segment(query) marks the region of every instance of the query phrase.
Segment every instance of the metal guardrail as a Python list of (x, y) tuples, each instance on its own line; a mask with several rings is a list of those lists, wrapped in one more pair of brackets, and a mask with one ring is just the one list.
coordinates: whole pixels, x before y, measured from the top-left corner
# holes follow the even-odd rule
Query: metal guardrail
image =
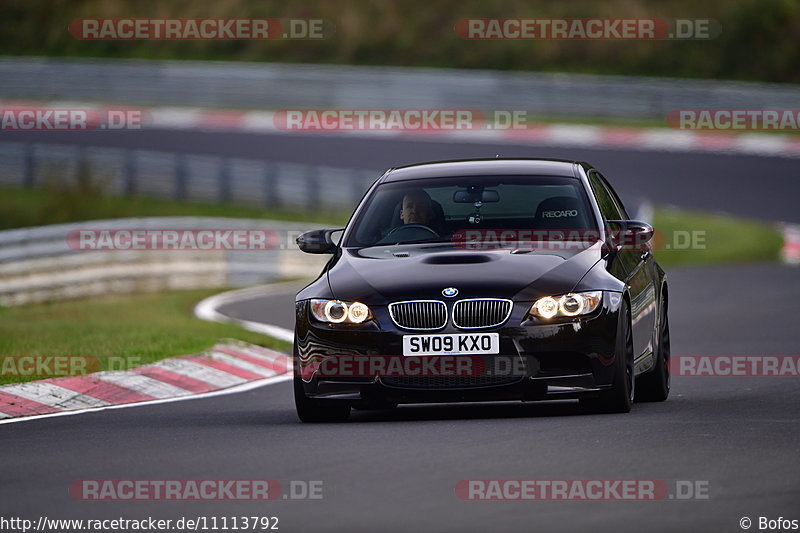
[(82, 172), (111, 195), (139, 195), (178, 200), (270, 207), (297, 208), (307, 211), (353, 209), (368, 187), (379, 175), (379, 171), (371, 172), (362, 170), (204, 155), (31, 143), (0, 143), (0, 186), (19, 187), (35, 187), (47, 183), (68, 183)]
[(91, 221), (0, 231), (0, 305), (5, 306), (116, 293), (127, 293), (169, 289), (241, 287), (289, 278), (317, 276), (328, 257), (307, 255), (290, 245), (267, 250), (147, 250), (139, 249), (117, 250), (76, 250), (68, 244), (67, 237), (71, 231), (83, 229), (193, 230), (226, 229), (266, 230), (278, 233), (288, 243), (295, 235), (318, 226), (305, 223), (291, 223), (266, 220), (207, 217), (150, 217)]
[(512, 109), (550, 116), (664, 118), (670, 110), (691, 108), (795, 108), (800, 98), (800, 86), (787, 84), (637, 77), (476, 70), (225, 62), (0, 57), (0, 97), (34, 100), (51, 99), (111, 102), (130, 105), (166, 105), (261, 109), (302, 108), (382, 109), (387, 108), (474, 109), (488, 110)]

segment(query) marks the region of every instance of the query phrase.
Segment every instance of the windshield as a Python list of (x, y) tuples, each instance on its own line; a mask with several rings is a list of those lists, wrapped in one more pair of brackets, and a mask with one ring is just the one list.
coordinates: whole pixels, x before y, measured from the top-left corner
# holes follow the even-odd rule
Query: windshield
[(531, 230), (546, 230), (550, 232), (565, 230), (589, 231), (596, 232), (597, 227), (587, 197), (579, 180), (574, 178), (541, 176), (473, 176), (465, 177), (418, 179), (380, 184), (367, 199), (350, 229), (344, 246), (355, 247), (433, 242), (450, 242), (470, 231), (474, 235), (484, 231), (508, 230), (524, 232), (529, 236)]

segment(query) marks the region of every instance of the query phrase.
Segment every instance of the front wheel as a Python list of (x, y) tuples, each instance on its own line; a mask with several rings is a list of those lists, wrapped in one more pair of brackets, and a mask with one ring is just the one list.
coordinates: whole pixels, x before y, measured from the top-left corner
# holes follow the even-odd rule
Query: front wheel
[(321, 400), (307, 397), (303, 389), (301, 379), (296, 377), (294, 379), (294, 395), (297, 414), (300, 420), (305, 423), (326, 422), (341, 422), (345, 421), (349, 418), (351, 406), (347, 403), (335, 400)]
[(629, 311), (627, 304), (623, 302), (620, 313), (615, 354), (615, 370), (611, 389), (601, 391), (599, 398), (586, 398), (580, 400), (580, 406), (582, 410), (592, 413), (626, 413), (631, 410), (634, 397), (634, 388), (633, 345)]
[(666, 301), (662, 301), (659, 324), (657, 351), (654, 369), (638, 378), (636, 386), (636, 401), (647, 402), (662, 402), (668, 398), (670, 390), (670, 336)]

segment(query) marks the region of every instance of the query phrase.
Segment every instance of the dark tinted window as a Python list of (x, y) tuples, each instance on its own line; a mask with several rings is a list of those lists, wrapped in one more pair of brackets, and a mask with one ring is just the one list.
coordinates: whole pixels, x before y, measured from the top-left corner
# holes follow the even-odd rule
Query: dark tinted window
[[(469, 229), (500, 229), (541, 230), (597, 229), (585, 192), (579, 180), (574, 178), (543, 176), (472, 176), (448, 178), (419, 179), (381, 184), (365, 201), (365, 205), (354, 223), (345, 246), (358, 247), (419, 241), (434, 242), (446, 242), (451, 240), (454, 233)], [(402, 214), (404, 198), (414, 195), (415, 204), (424, 204), (430, 211), (423, 225), (432, 228), (433, 232), (422, 229), (415, 231), (399, 229), (402, 225), (420, 224), (419, 220), (411, 220)], [(473, 201), (483, 197), (484, 190), (490, 199), (479, 206)], [(414, 205), (415, 212), (420, 206)]]
[(605, 178), (603, 175), (598, 172), (597, 174), (601, 181), (604, 185), (613, 198), (621, 214), (621, 219), (627, 220), (630, 218), (620, 197), (615, 190)]
[(589, 180), (599, 206), (601, 213), (606, 220), (619, 220), (624, 218), (613, 197), (603, 182), (598, 173), (594, 171), (590, 171), (589, 176)]

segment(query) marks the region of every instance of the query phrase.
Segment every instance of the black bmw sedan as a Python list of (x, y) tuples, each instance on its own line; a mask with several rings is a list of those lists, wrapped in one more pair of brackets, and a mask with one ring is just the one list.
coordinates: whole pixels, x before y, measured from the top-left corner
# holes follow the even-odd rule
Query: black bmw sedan
[(487, 159), (428, 163), (390, 169), (371, 186), (345, 228), (306, 232), (296, 240), (303, 252), (332, 254), (320, 277), (297, 294), (294, 357), (294, 390), (298, 417), (305, 422), (345, 420), (352, 409), (391, 408), (403, 403), (577, 399), (588, 412), (628, 412), (635, 401), (665, 401), (670, 389), (669, 361), (668, 292), (666, 275), (653, 258), (650, 242), (654, 229), (645, 222), (631, 220), (618, 196), (601, 174), (587, 163), (542, 159)]

